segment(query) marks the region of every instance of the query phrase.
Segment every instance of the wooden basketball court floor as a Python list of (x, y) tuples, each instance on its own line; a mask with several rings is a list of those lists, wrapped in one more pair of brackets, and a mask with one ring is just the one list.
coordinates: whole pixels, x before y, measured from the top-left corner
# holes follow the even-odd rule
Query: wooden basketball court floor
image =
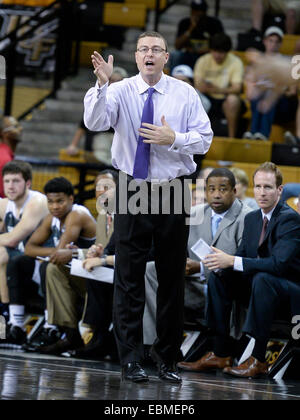
[(101, 406), (104, 414), (113, 414), (104, 411), (120, 409), (124, 406), (140, 408), (138, 414), (145, 413), (149, 410), (163, 410), (161, 403), (168, 404), (170, 410), (173, 404), (179, 404), (177, 410), (187, 406), (192, 411), (197, 409), (199, 401), (206, 400), (300, 400), (300, 381), (290, 380), (277, 381), (270, 379), (249, 380), (232, 378), (221, 373), (182, 373), (183, 381), (181, 385), (174, 385), (160, 381), (156, 375), (156, 370), (154, 366), (147, 366), (146, 370), (151, 380), (144, 384), (137, 384), (121, 381), (119, 365), (114, 363), (103, 361), (89, 361), (60, 357), (45, 356), (9, 350), (0, 350), (0, 399), (5, 400), (95, 400), (102, 401)]

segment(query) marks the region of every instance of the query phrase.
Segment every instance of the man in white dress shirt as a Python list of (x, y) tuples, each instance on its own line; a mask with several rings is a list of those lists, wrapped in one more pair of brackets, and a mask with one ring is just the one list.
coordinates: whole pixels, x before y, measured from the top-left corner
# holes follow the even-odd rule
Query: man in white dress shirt
[[(113, 69), (113, 56), (109, 55), (107, 63), (97, 51), (91, 57), (97, 79), (96, 85), (87, 92), (84, 101), (84, 121), (89, 130), (100, 131), (113, 127), (115, 131), (112, 148), (112, 165), (121, 172), (116, 195), (115, 229), (116, 243), (114, 314), (114, 328), (124, 379), (139, 382), (148, 381), (148, 377), (140, 364), (144, 357), (142, 324), (145, 298), (144, 274), (150, 250), (153, 244), (159, 284), (157, 303), (157, 325), (158, 337), (150, 353), (158, 366), (160, 379), (173, 382), (181, 382), (174, 363), (177, 359), (182, 338), (184, 290), (184, 277), (189, 229), (186, 223), (186, 210), (190, 207), (183, 186), (183, 177), (188, 177), (196, 170), (193, 154), (205, 154), (209, 149), (213, 135), (208, 117), (194, 88), (183, 82), (164, 74), (163, 69), (169, 58), (166, 41), (158, 32), (147, 32), (139, 36), (135, 56), (139, 74), (108, 86), (108, 81)], [(167, 198), (163, 187), (170, 190)], [(176, 186), (170, 189), (171, 181)], [(173, 263), (170, 269), (170, 259)]]

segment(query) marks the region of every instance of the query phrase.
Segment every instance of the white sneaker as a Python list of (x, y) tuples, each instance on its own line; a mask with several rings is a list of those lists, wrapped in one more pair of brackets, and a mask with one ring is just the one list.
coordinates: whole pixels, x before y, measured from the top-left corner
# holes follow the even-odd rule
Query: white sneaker
[(257, 140), (267, 141), (269, 139), (261, 133), (258, 132), (254, 134), (254, 139)]
[(253, 135), (250, 131), (246, 131), (243, 135), (243, 139), (252, 139), (254, 138)]
[(284, 134), (285, 143), (291, 145), (297, 145), (297, 140), (295, 136), (289, 131), (286, 131)]

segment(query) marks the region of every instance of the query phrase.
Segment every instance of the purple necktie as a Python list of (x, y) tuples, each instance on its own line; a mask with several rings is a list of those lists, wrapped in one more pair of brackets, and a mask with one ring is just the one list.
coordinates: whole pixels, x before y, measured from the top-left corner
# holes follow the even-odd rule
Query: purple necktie
[[(150, 158), (150, 144), (143, 142), (143, 137), (139, 135), (138, 142), (134, 164), (133, 174), (133, 178), (138, 179), (146, 179), (148, 175), (149, 162)], [(141, 123), (148, 123), (153, 124), (153, 106), (152, 95), (155, 90), (154, 88), (148, 88), (148, 96), (144, 104)]]

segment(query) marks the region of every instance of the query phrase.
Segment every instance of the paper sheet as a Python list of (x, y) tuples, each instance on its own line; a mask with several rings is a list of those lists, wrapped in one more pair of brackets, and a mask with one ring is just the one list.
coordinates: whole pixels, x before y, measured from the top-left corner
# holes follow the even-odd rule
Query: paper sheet
[[(209, 245), (201, 238), (194, 244), (194, 245), (191, 249), (200, 259), (200, 260), (204, 259), (207, 255), (215, 253)], [(212, 270), (216, 273), (220, 271), (219, 269), (215, 270)]]
[(209, 254), (215, 253), (214, 252), (210, 246), (201, 238), (200, 238), (193, 246), (191, 249), (200, 259), (201, 260)]
[(82, 277), (107, 283), (113, 284), (113, 282), (114, 270), (110, 268), (104, 267), (98, 266), (100, 267), (96, 267), (90, 272), (84, 269), (82, 265), (82, 261), (77, 259), (73, 259), (71, 265), (71, 275)]

